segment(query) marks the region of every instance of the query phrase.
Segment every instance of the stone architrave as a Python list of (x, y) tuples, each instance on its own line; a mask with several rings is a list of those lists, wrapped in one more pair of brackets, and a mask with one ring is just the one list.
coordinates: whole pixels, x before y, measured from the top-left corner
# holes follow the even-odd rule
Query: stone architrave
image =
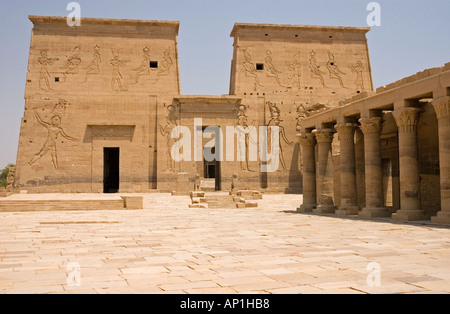
[(430, 219), (434, 222), (450, 224), (450, 97), (448, 96), (433, 100), (432, 104), (434, 107), (438, 121), (439, 147), (440, 171), (441, 206), (441, 211), (437, 213), (437, 216)]
[(421, 209), (420, 181), (419, 170), (417, 135), (417, 127), (419, 116), (423, 109), (412, 107), (405, 107), (393, 111), (393, 115), (396, 121), (398, 127), (399, 141), (399, 158), (400, 180), (400, 209), (396, 213), (392, 215), (393, 219), (406, 221), (417, 220), (423, 220), (428, 218), (424, 210)]
[(340, 143), (340, 167), (341, 203), (336, 213), (336, 214), (344, 216), (349, 215), (358, 215), (359, 207), (357, 204), (356, 171), (355, 150), (355, 144), (354, 140), (355, 136), (355, 130), (358, 124), (350, 123), (344, 123), (335, 126), (335, 128), (338, 132)]
[(336, 209), (337, 209), (334, 203), (333, 180), (332, 146), (333, 136), (335, 132), (333, 129), (324, 129), (320, 131), (314, 131), (318, 145), (318, 183), (320, 186), (320, 194), (318, 198), (318, 205), (312, 212), (318, 214), (331, 213), (335, 213)]
[(308, 132), (305, 136), (297, 135), (301, 146), (301, 155), (303, 159), (303, 203), (300, 208), (297, 209), (298, 212), (310, 212), (317, 207), (316, 194), (316, 182), (315, 151), (315, 147), (316, 143), (314, 134)]
[(388, 209), (384, 206), (383, 183), (383, 178), (381, 152), (381, 144), (380, 135), (382, 124), (381, 125), (382, 119), (379, 117), (373, 117), (371, 118), (364, 118), (359, 120), (364, 137), (365, 172), (366, 205), (359, 214), (359, 216), (368, 218), (381, 217), (389, 217), (390, 215)]

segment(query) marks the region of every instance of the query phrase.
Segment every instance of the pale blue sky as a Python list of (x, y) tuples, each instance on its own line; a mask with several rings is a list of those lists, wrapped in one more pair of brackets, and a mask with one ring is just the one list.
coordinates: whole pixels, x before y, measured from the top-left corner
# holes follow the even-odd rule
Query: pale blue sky
[[(232, 56), (232, 40), (229, 36), (235, 22), (262, 23), (349, 26), (367, 27), (366, 19), (369, 12), (365, 10), (370, 0), (203, 0), (79, 0), (82, 10), (82, 16), (91, 17), (180, 21), (179, 49), (182, 94), (228, 94), (230, 67)], [(381, 7), (381, 26), (372, 28), (368, 35), (370, 54), (375, 88), (382, 86), (427, 68), (439, 66), (450, 61), (450, 0), (379, 0)], [(0, 38), (2, 45), (0, 52), (0, 168), (16, 160), (20, 123), (24, 108), (24, 91), (32, 23), (27, 19), (28, 15), (66, 16), (68, 0), (2, 0), (0, 7)]]

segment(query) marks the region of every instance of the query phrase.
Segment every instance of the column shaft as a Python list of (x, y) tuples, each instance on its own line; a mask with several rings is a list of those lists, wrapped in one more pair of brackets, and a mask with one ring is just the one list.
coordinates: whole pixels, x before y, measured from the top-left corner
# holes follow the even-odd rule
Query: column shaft
[(366, 206), (359, 214), (360, 216), (369, 218), (376, 217), (386, 217), (390, 216), (388, 209), (384, 206), (383, 183), (383, 178), (381, 152), (381, 142), (380, 138), (381, 126), (381, 118), (377, 117), (372, 118), (360, 119), (361, 129), (364, 134), (365, 175)]
[(330, 129), (324, 129), (323, 131), (314, 131), (318, 145), (318, 183), (320, 186), (320, 194), (318, 197), (318, 207), (312, 211), (315, 213), (334, 213), (336, 209), (334, 205), (333, 180), (332, 145), (334, 130)]
[(418, 156), (417, 133), (417, 125), (419, 116), (422, 110), (418, 108), (409, 107), (405, 107), (392, 112), (398, 126), (399, 140), (399, 161), (400, 183), (400, 210), (391, 216), (397, 220), (405, 220), (407, 221), (428, 219), (421, 207), (419, 164)]
[(359, 210), (357, 203), (356, 173), (355, 148), (355, 143), (354, 141), (356, 124), (348, 123), (335, 126), (339, 136), (340, 142), (340, 177), (341, 203), (338, 210), (335, 213), (339, 215), (357, 215)]
[(438, 120), (439, 144), (440, 174), (441, 204), (441, 211), (437, 213), (437, 217), (432, 217), (433, 222), (450, 224), (450, 97), (443, 97), (433, 101), (433, 105), (435, 109)]
[(299, 139), (301, 147), (301, 152), (303, 168), (303, 203), (299, 209), (298, 207), (298, 212), (311, 212), (316, 206), (316, 184), (315, 149), (315, 137), (313, 133), (309, 133), (304, 136), (299, 136)]

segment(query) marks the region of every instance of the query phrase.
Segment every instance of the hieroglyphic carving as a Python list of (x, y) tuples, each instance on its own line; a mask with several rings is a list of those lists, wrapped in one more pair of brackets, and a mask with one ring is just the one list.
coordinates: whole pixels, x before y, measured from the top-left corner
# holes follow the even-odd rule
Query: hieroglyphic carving
[(139, 78), (142, 76), (149, 76), (150, 74), (150, 63), (151, 59), (150, 54), (150, 49), (146, 46), (143, 50), (143, 59), (139, 67), (138, 67), (132, 70), (136, 72), (135, 77), (135, 84), (139, 83)]
[(268, 124), (268, 127), (275, 126), (279, 128), (279, 159), (282, 169), (278, 169), (277, 171), (288, 171), (285, 161), (284, 157), (282, 141), (280, 140), (283, 140), (287, 145), (292, 146), (295, 144), (289, 140), (286, 135), (286, 133), (284, 127), (280, 124), (284, 121), (280, 119), (281, 113), (281, 112), (279, 108), (275, 103), (267, 102), (270, 111), (271, 117), (271, 118)]
[(244, 55), (244, 60), (243, 64), (246, 74), (247, 75), (253, 77), (255, 80), (255, 91), (257, 86), (264, 87), (260, 83), (255, 65), (252, 61), (252, 58), (250, 54), (244, 49), (243, 51)]
[(174, 144), (174, 140), (172, 137), (172, 130), (179, 124), (177, 123), (178, 117), (178, 109), (173, 105), (169, 105), (167, 108), (166, 126), (159, 125), (161, 135), (165, 138), (166, 144), (166, 151), (165, 156), (166, 164), (166, 168), (163, 172), (169, 173), (175, 171), (175, 162), (171, 154), (171, 150)]
[(357, 78), (356, 76), (355, 84), (354, 82), (357, 91), (361, 92), (365, 90), (363, 76), (363, 72), (365, 69), (363, 66), (361, 61), (358, 61), (356, 64), (351, 67), (352, 72), (356, 73)]
[(110, 62), (113, 67), (112, 73), (111, 88), (116, 91), (125, 91), (129, 90), (124, 86), (125, 83), (123, 77), (121, 73), (121, 68), (125, 67), (126, 63), (130, 61), (126, 60), (122, 60), (121, 61), (119, 52), (114, 52), (113, 50), (113, 59), (110, 60)]
[(55, 104), (51, 112), (53, 113), (57, 110), (63, 110), (65, 112), (68, 106), (70, 106), (70, 103), (65, 100), (60, 98), (58, 101), (59, 102)]
[(77, 69), (81, 63), (81, 59), (79, 55), (80, 55), (81, 47), (77, 46), (73, 49), (72, 53), (67, 59), (65, 63), (62, 67), (59, 68), (63, 70), (64, 79), (65, 77), (64, 82), (67, 78), (67, 75), (77, 74)]
[(313, 49), (310, 53), (309, 68), (310, 66), (311, 73), (311, 77), (314, 78), (319, 79), (323, 87), (326, 87), (325, 82), (323, 76), (326, 73), (320, 70), (320, 66), (318, 64), (317, 66), (316, 53)]
[(164, 51), (164, 55), (163, 60), (161, 63), (161, 68), (159, 72), (158, 71), (157, 76), (167, 76), (173, 64), (173, 61), (170, 54), (171, 51), (170, 48), (169, 48)]
[(100, 50), (100, 48), (97, 44), (94, 48), (94, 52), (92, 61), (91, 62), (87, 68), (86, 67), (87, 70), (85, 74), (85, 78), (83, 83), (87, 83), (88, 79), (88, 77), (92, 75), (96, 75), (100, 73), (100, 65), (102, 62)]
[(39, 88), (42, 90), (53, 90), (50, 85), (51, 77), (49, 73), (48, 66), (52, 66), (55, 62), (59, 60), (58, 58), (48, 58), (48, 53), (45, 49), (40, 52), (40, 58), (38, 58), (38, 61), (41, 66), (40, 71), (39, 84)]
[(329, 51), (328, 52), (329, 59), (327, 63), (327, 68), (329, 72), (331, 80), (332, 79), (337, 79), (342, 87), (345, 88), (341, 75), (342, 74), (347, 74), (340, 70), (340, 69), (336, 64), (335, 60), (335, 56)]
[(266, 75), (269, 77), (274, 77), (279, 86), (283, 87), (280, 80), (279, 75), (279, 74), (283, 73), (281, 71), (277, 70), (273, 63), (272, 54), (271, 50), (267, 50), (266, 53), (265, 64), (265, 68), (267, 72)]
[(295, 86), (299, 90), (301, 86), (301, 54), (299, 53), (294, 56), (294, 59), (292, 63), (288, 64), (288, 70), (292, 73), (289, 78), (289, 85), (291, 88)]
[(59, 135), (70, 141), (77, 141), (79, 140), (66, 134), (61, 126), (61, 116), (56, 115), (51, 118), (50, 123), (43, 121), (37, 111), (37, 108), (34, 108), (35, 116), (38, 122), (48, 130), (48, 135), (46, 141), (40, 151), (29, 161), (29, 165), (31, 166), (47, 154), (50, 153), (52, 160), (53, 165), (55, 170), (59, 170), (56, 141)]

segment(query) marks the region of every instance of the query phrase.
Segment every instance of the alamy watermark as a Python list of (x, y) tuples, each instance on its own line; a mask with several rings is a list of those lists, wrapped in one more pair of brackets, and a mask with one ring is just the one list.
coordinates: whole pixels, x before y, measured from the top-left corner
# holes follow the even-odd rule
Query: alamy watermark
[(380, 287), (381, 285), (381, 265), (375, 262), (372, 262), (367, 265), (366, 270), (370, 272), (366, 279), (366, 282), (369, 287)]
[(367, 17), (367, 25), (371, 27), (376, 26), (381, 26), (381, 5), (377, 2), (370, 2), (367, 6), (367, 11), (371, 11), (371, 12)]
[[(194, 140), (192, 146), (192, 134), (190, 128), (183, 126), (175, 126), (171, 132), (171, 138), (178, 140), (171, 147), (171, 157), (175, 162), (186, 161), (192, 161), (192, 156), (194, 161), (220, 161), (261, 162), (261, 172), (276, 172), (279, 168), (282, 150), (280, 144), (280, 135), (283, 136), (284, 129), (278, 125), (268, 126), (260, 126), (258, 129), (253, 126), (227, 126), (225, 144), (224, 146), (223, 131), (219, 126), (210, 126), (203, 129), (201, 117), (194, 119)], [(211, 139), (207, 144), (203, 146), (203, 139)]]
[(75, 262), (72, 262), (68, 264), (66, 268), (67, 272), (67, 277), (66, 282), (69, 287), (80, 287), (81, 285), (81, 268), (80, 264)]
[(81, 25), (81, 5), (77, 2), (70, 2), (67, 6), (66, 11), (72, 11), (68, 14), (67, 19), (67, 24), (70, 28), (75, 26), (80, 27)]

